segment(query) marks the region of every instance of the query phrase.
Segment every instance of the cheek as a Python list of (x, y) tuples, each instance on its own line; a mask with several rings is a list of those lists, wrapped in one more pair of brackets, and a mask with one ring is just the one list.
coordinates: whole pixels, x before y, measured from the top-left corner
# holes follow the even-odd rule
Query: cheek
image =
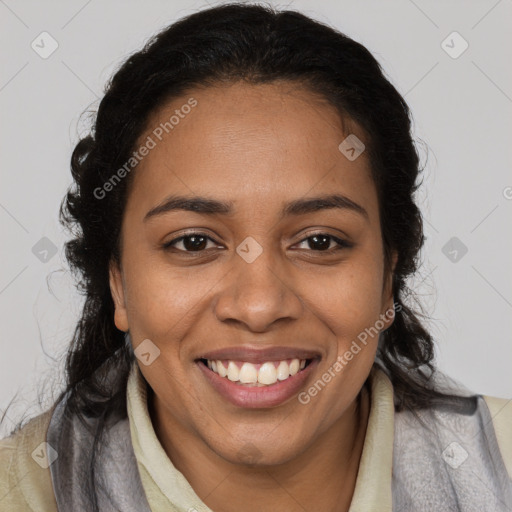
[(133, 258), (125, 262), (126, 288), (126, 303), (129, 322), (132, 333), (138, 333), (145, 337), (159, 339), (165, 341), (170, 337), (179, 338), (181, 333), (189, 329), (189, 325), (205, 305), (205, 301), (220, 278), (217, 273), (196, 267), (192, 270), (184, 268), (173, 268), (164, 262), (158, 261), (151, 262), (151, 258)]
[(382, 312), (382, 284), (383, 274), (380, 264), (371, 257), (354, 259), (345, 266), (341, 266), (338, 271), (319, 281), (318, 278), (308, 294), (311, 308), (335, 336), (338, 347), (338, 355), (345, 352), (354, 340), (361, 339), (369, 344), (377, 344), (378, 336), (372, 327), (382, 327), (381, 322), (377, 323)]
[[(378, 262), (371, 256), (355, 259), (323, 281), (324, 294), (318, 293), (314, 299), (315, 305), (314, 311), (323, 326), (327, 328), (333, 341), (327, 359), (321, 369), (319, 379), (327, 383), (325, 387), (315, 384), (308, 388), (306, 398), (316, 395), (313, 399), (318, 405), (319, 422), (328, 425), (337, 420), (349, 404), (356, 396), (367, 377), (374, 362), (377, 348), (379, 331), (376, 327), (381, 313), (382, 287), (382, 271)], [(323, 390), (318, 393), (317, 388)]]
[(337, 310), (344, 322), (356, 323), (376, 313), (379, 314), (382, 300), (382, 270), (371, 262), (363, 260), (359, 261), (355, 261), (334, 273), (326, 281), (326, 290), (323, 296), (324, 305), (332, 312)]

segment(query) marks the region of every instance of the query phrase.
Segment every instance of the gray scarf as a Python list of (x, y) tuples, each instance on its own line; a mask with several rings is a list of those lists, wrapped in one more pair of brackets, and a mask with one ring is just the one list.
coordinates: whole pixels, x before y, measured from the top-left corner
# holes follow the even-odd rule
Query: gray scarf
[[(459, 393), (465, 396), (458, 405), (447, 405), (419, 411), (417, 415), (407, 411), (395, 413), (392, 492), (393, 512), (512, 512), (512, 482), (507, 473), (497, 442), (489, 410), (481, 395), (470, 395), (465, 388), (458, 388)], [(151, 512), (145, 495), (131, 441), (129, 421), (125, 414), (112, 412), (105, 419), (89, 417), (84, 424), (66, 408), (67, 395), (56, 407), (52, 416), (47, 435), (47, 442), (58, 452), (58, 458), (49, 466), (59, 512), (90, 512), (94, 511)], [(94, 441), (101, 432), (102, 438), (100, 444)]]

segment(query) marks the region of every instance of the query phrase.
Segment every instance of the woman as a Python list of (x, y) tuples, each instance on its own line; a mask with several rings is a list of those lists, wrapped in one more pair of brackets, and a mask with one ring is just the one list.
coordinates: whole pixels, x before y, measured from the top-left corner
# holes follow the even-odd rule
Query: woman
[(411, 137), (408, 107), (367, 50), (349, 38), (298, 13), (257, 6), (232, 4), (205, 10), (171, 25), (125, 62), (112, 79), (97, 112), (94, 130), (77, 144), (72, 157), (74, 185), (62, 204), (62, 221), (76, 233), (65, 249), (71, 266), (79, 274), (86, 300), (66, 361), (67, 386), (53, 407), (1, 442), (2, 510), (243, 511), (280, 510), (373, 511), (512, 510), (512, 409), (508, 401), (471, 393), (434, 372), (432, 339), (406, 301), (406, 279), (415, 272), (423, 237), (421, 215), (414, 201), (420, 162)]

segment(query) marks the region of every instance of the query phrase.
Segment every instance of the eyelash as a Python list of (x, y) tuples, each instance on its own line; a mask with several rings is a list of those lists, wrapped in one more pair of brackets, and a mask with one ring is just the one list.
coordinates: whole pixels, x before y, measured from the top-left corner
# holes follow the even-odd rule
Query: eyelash
[[(198, 237), (203, 237), (215, 243), (218, 243), (205, 233), (199, 232), (191, 232), (169, 241), (163, 244), (162, 248), (165, 250), (175, 250), (182, 253), (189, 254), (200, 254), (208, 249), (204, 249), (197, 251), (190, 251), (179, 249), (175, 249), (174, 245), (177, 243), (182, 241), (187, 238)], [(307, 241), (307, 240), (316, 236), (324, 236), (329, 238), (338, 244), (338, 247), (325, 250), (318, 250), (310, 249), (311, 251), (324, 254), (332, 254), (341, 250), (353, 247), (353, 244), (327, 233), (320, 232), (311, 234), (297, 243), (301, 244)]]

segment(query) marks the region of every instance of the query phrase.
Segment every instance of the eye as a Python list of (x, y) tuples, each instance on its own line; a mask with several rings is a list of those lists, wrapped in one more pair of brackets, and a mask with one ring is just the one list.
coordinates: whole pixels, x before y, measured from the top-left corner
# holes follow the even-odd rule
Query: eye
[[(208, 241), (215, 243), (217, 242), (205, 233), (197, 232), (193, 232), (188, 234), (181, 236), (163, 244), (163, 250), (174, 250), (186, 253), (201, 252), (207, 250)], [(307, 243), (310, 249), (316, 252), (321, 252), (332, 253), (347, 248), (352, 247), (352, 244), (335, 236), (324, 233), (313, 234), (302, 240), (299, 244)], [(331, 247), (331, 242), (335, 242), (335, 246)], [(177, 247), (181, 244), (183, 248)]]
[[(171, 249), (175, 249), (181, 252), (200, 252), (207, 249), (208, 241), (216, 242), (212, 238), (207, 235), (203, 233), (198, 232), (194, 232), (182, 236), (165, 243), (162, 247), (167, 250)], [(183, 249), (175, 247), (182, 243)]]
[[(343, 249), (352, 247), (352, 244), (346, 241), (332, 235), (325, 233), (317, 233), (311, 235), (299, 242), (299, 246), (301, 244), (307, 243), (309, 249), (313, 250), (315, 252), (324, 252), (331, 253), (336, 252)], [(331, 247), (331, 242), (335, 242), (335, 246)]]

